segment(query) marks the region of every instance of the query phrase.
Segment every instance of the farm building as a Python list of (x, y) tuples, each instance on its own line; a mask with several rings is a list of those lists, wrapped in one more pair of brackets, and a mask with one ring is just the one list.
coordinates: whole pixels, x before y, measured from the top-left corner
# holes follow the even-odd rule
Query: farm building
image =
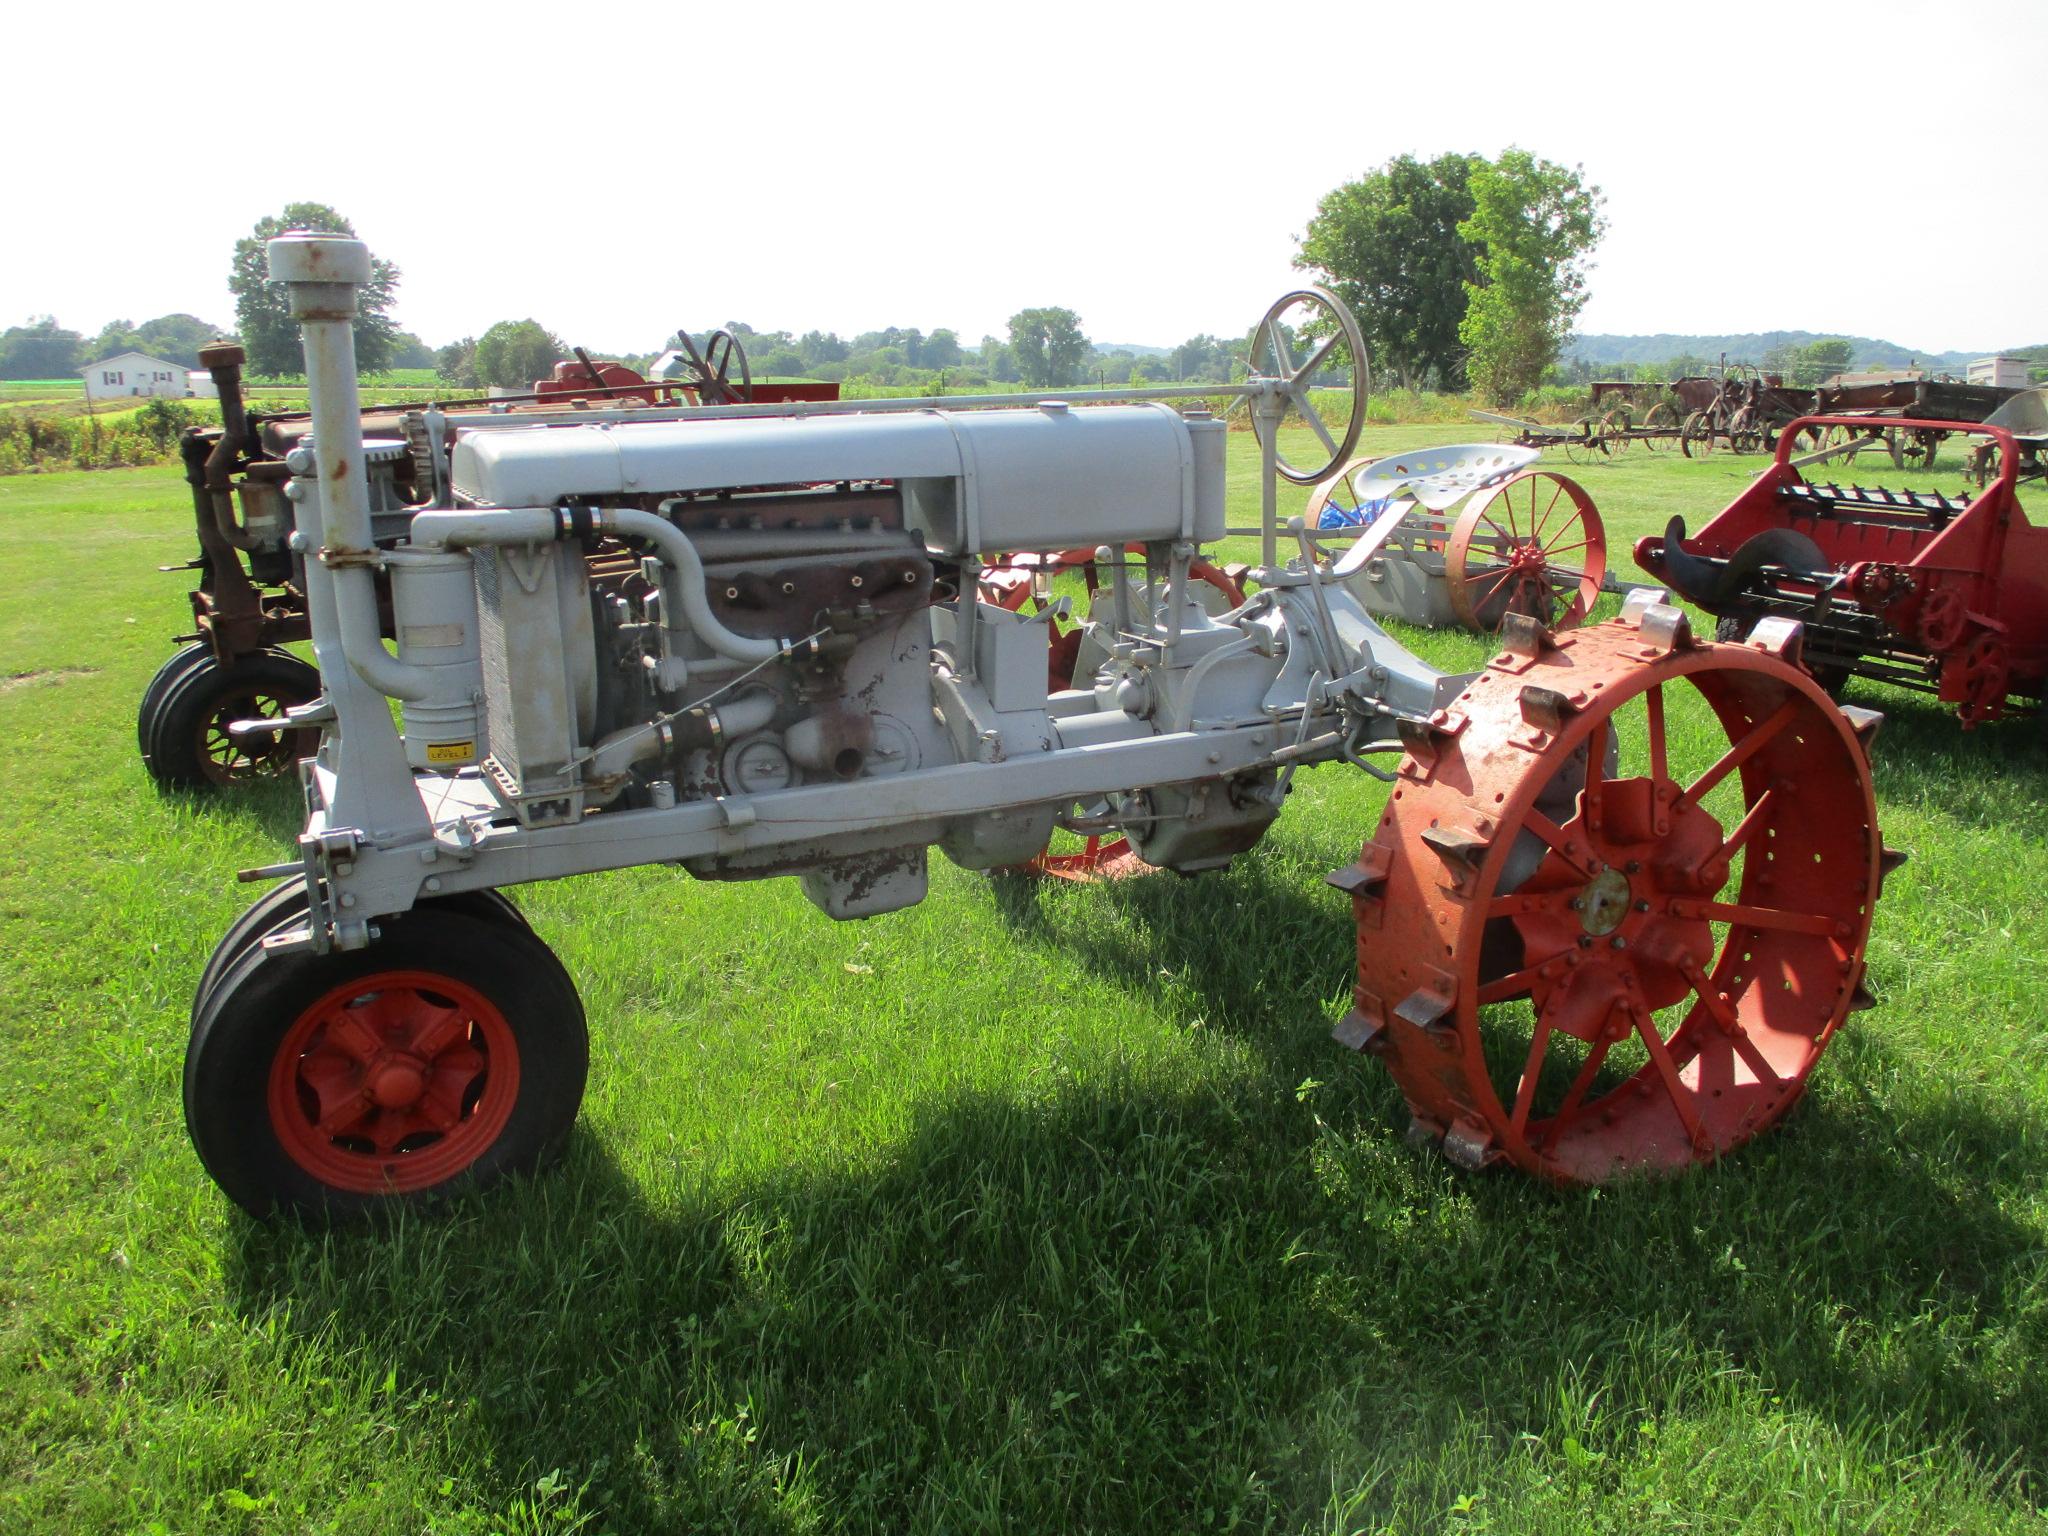
[(81, 370), (88, 399), (135, 396), (157, 396), (186, 397), (190, 391), (189, 370), (180, 365), (133, 351), (129, 351), (94, 363)]

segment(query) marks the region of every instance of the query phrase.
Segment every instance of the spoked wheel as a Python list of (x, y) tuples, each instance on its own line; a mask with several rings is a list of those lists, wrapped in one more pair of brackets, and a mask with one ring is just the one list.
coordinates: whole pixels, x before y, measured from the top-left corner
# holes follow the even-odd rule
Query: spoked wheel
[(1575, 481), (1545, 469), (1523, 473), (1468, 501), (1452, 528), (1445, 546), (1446, 591), (1453, 611), (1465, 626), (1483, 632), (1497, 631), (1508, 614), (1517, 612), (1559, 629), (1583, 623), (1599, 594), (1606, 569), (1605, 534), (1591, 498)]
[(1711, 420), (1705, 412), (1695, 411), (1687, 417), (1682, 431), (1680, 444), (1682, 453), (1688, 458), (1704, 458), (1713, 451), (1715, 444), (1715, 435)]
[(753, 394), (750, 367), (743, 346), (731, 332), (722, 329), (710, 333), (701, 354), (686, 328), (679, 328), (677, 335), (687, 368), (682, 382), (706, 405), (741, 404), (752, 402)]
[(1932, 469), (1942, 434), (1931, 430), (1916, 429), (1896, 435), (1894, 443), (1894, 460), (1899, 466), (1926, 469)]
[(207, 1170), (228, 1196), (259, 1217), (281, 1210), (317, 1216), (362, 1216), (400, 1201), (416, 1203), (536, 1167), (559, 1145), (573, 1123), (587, 1071), (587, 1036), (576, 989), (549, 949), (522, 924), (425, 906), (379, 924), (384, 936), (368, 949), (326, 954), (248, 944), (199, 1000), (183, 1078), (187, 1128)]
[(1606, 440), (1609, 454), (1620, 454), (1626, 452), (1632, 440), (1628, 435), (1634, 425), (1631, 411), (1624, 407), (1609, 412), (1601, 421), (1602, 436)]
[(1844, 715), (1795, 667), (1757, 645), (1695, 645), (1679, 609), (1656, 605), (1641, 624), (1621, 619), (1559, 637), (1527, 627), (1459, 699), (1413, 736), (1385, 814), (1357, 864), (1332, 878), (1353, 892), (1360, 938), (1356, 1003), (1338, 1038), (1382, 1057), (1400, 1084), (1421, 1131), (1467, 1168), (1504, 1161), (1560, 1183), (1593, 1183), (1627, 1172), (1672, 1172), (1725, 1155), (1787, 1114), (1837, 1026), (1861, 1002), (1865, 946), (1884, 868), (1863, 737), (1877, 717)]
[(1681, 425), (1678, 411), (1668, 402), (1661, 401), (1649, 407), (1642, 424), (1645, 429), (1657, 435), (1646, 436), (1643, 440), (1645, 448), (1653, 452), (1667, 452), (1677, 444), (1677, 433)]
[[(318, 670), (285, 651), (274, 649), (242, 655), (225, 667), (207, 650), (184, 664), (160, 691), (155, 683), (145, 695), (139, 726), (146, 768), (161, 786), (234, 788), (290, 775), (298, 760), (318, 748), (317, 729), (281, 729), (271, 735), (234, 737), (228, 729), (238, 720), (281, 719), (288, 708), (312, 702), (321, 693)], [(178, 657), (157, 675), (161, 683)]]
[[(1281, 427), (1295, 417), (1312, 432), (1328, 458), (1304, 467), (1292, 464), (1276, 452), (1275, 465), (1280, 475), (1295, 484), (1314, 485), (1346, 463), (1354, 451), (1365, 417), (1369, 391), (1369, 364), (1364, 340), (1353, 314), (1336, 295), (1321, 287), (1310, 287), (1286, 293), (1271, 306), (1253, 330), (1249, 362), (1252, 375), (1279, 382), (1287, 399)], [(1318, 375), (1330, 370), (1348, 375), (1343, 422), (1334, 432), (1311, 399)], [(1258, 414), (1253, 412), (1254, 431), (1263, 432)], [(1295, 347), (1300, 346), (1305, 360), (1296, 363)]]

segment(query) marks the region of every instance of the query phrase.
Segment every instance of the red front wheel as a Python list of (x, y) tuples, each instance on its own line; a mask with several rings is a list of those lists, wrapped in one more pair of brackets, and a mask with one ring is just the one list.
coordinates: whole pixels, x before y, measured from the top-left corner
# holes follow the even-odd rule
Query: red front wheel
[(186, 1063), (184, 1092), (188, 1131), (208, 1171), (231, 1198), (259, 1217), (280, 1210), (345, 1218), (403, 1201), (417, 1202), (535, 1168), (562, 1142), (575, 1118), (587, 1070), (587, 1038), (581, 1005), (566, 973), (542, 941), (523, 925), (425, 906), (380, 924), (385, 935), (368, 949), (341, 954), (248, 947), (200, 998)]

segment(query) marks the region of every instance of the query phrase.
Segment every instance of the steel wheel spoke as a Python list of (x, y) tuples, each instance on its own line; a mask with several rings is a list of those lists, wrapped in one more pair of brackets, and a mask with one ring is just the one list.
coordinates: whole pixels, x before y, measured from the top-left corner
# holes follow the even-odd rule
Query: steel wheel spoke
[(1668, 762), (1662, 688), (1662, 683), (1651, 686), (1644, 694), (1647, 722), (1647, 745), (1650, 774), (1653, 786), (1672, 782)]
[(1604, 1034), (1590, 1049), (1556, 1113), (1546, 1122), (1540, 1144), (1547, 1148), (1576, 1115), (1580, 1106), (1604, 1062), (1614, 1041)]
[(1744, 847), (1766, 820), (1768, 811), (1776, 799), (1777, 785), (1768, 786), (1749, 808), (1742, 819), (1725, 840), (1717, 856), (1720, 860), (1730, 860)]
[(1701, 1131), (1697, 1108), (1679, 1076), (1678, 1070), (1663, 1038), (1659, 1035), (1647, 1010), (1639, 1010), (1635, 1015), (1635, 1027), (1646, 1048), (1684, 1129), (1695, 1146), (1700, 1142)]
[(1838, 925), (1835, 918), (1822, 914), (1805, 914), (1779, 909), (1740, 904), (1678, 898), (1671, 902), (1672, 909), (1680, 915), (1747, 926), (1753, 928), (1817, 936), (1833, 936)]
[(1333, 458), (1338, 454), (1338, 445), (1319, 415), (1311, 406), (1306, 388), (1290, 389), (1289, 393), (1303, 419), (1314, 431)]
[(1538, 1013), (1532, 1032), (1531, 1044), (1518, 1086), (1510, 1118), (1510, 1129), (1517, 1137), (1524, 1134), (1536, 1091), (1551, 1032), (1550, 1008), (1546, 1007)]
[(1480, 986), (1476, 995), (1477, 1001), (1482, 1006), (1514, 997), (1528, 990), (1541, 973), (1542, 961)]
[(1289, 385), (1300, 385), (1318, 370), (1343, 338), (1341, 330), (1332, 334), (1292, 375)]
[(1532, 806), (1524, 814), (1523, 826), (1551, 848), (1564, 863), (1585, 879), (1593, 879), (1592, 872), (1579, 854), (1570, 850), (1563, 830)]
[(1792, 720), (1802, 701), (1795, 696), (1788, 699), (1769, 716), (1728, 749), (1718, 761), (1681, 794), (1681, 801), (1697, 805), (1728, 775), (1774, 739)]
[(1603, 819), (1603, 786), (1605, 782), (1606, 749), (1610, 727), (1607, 719), (1603, 718), (1594, 725), (1587, 738), (1586, 780), (1582, 791), (1581, 815), (1591, 833), (1599, 834)]

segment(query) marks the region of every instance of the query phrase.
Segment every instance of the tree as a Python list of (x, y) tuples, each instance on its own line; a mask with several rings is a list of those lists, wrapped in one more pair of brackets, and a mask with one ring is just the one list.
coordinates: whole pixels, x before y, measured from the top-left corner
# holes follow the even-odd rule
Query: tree
[(483, 385), (525, 390), (536, 381), (551, 376), (556, 363), (569, 355), (566, 344), (531, 318), (517, 321), (501, 321), (489, 328), (475, 343), (475, 368), (478, 381)]
[(827, 333), (814, 330), (804, 334), (797, 347), (807, 366), (814, 367), (821, 364), (843, 362), (850, 356), (850, 348), (836, 333)]
[(957, 334), (953, 330), (942, 328), (933, 331), (925, 338), (922, 350), (922, 365), (928, 368), (951, 368), (959, 366), (965, 358)]
[(1414, 388), (1434, 378), (1444, 388), (1462, 387), (1464, 351), (1458, 331), (1467, 307), (1466, 286), (1477, 278), (1479, 250), (1459, 228), (1475, 211), (1469, 183), (1473, 168), (1486, 162), (1476, 155), (1448, 153), (1426, 163), (1405, 155), (1324, 195), (1301, 243), (1295, 266), (1319, 274), (1356, 313), (1373, 362), (1398, 372), (1404, 387)]
[[(352, 224), (335, 210), (315, 202), (290, 203), (279, 216), (260, 218), (251, 234), (235, 243), (228, 286), (236, 299), (236, 323), (252, 371), (261, 374), (298, 374), (304, 369), (298, 324), (290, 317), (285, 290), (268, 282), (266, 242), (291, 231), (315, 231), (355, 236)], [(374, 373), (388, 366), (398, 332), (389, 314), (401, 273), (387, 260), (372, 258), (370, 282), (357, 290), (358, 314), (353, 327), (358, 369)]]
[(31, 319), (28, 325), (10, 328), (0, 335), (0, 379), (56, 379), (75, 374), (85, 363), (80, 333), (59, 327), (52, 316), (45, 315)]
[(750, 367), (755, 377), (770, 378), (803, 377), (806, 365), (800, 353), (791, 347), (779, 347), (758, 358), (750, 358)]
[(1473, 386), (1494, 403), (1510, 403), (1536, 384), (1557, 356), (1585, 299), (1585, 258), (1605, 231), (1600, 190), (1583, 184), (1581, 168), (1567, 169), (1511, 146), (1494, 163), (1475, 162), (1468, 177), (1475, 211), (1457, 227), (1461, 238), (1480, 247), (1476, 278), (1465, 283), (1467, 306), (1457, 334), (1468, 350), (1467, 371)]
[(1808, 344), (1803, 350), (1791, 373), (1791, 382), (1802, 387), (1812, 387), (1849, 368), (1852, 357), (1852, 344), (1843, 338), (1822, 338)]
[(476, 366), (477, 338), (466, 337), (435, 351), (433, 364), (440, 380), (464, 389), (481, 388)]
[(1070, 310), (1054, 307), (1024, 309), (1009, 319), (1010, 349), (1024, 382), (1034, 388), (1073, 384), (1089, 349), (1088, 339), (1080, 330), (1080, 317)]

